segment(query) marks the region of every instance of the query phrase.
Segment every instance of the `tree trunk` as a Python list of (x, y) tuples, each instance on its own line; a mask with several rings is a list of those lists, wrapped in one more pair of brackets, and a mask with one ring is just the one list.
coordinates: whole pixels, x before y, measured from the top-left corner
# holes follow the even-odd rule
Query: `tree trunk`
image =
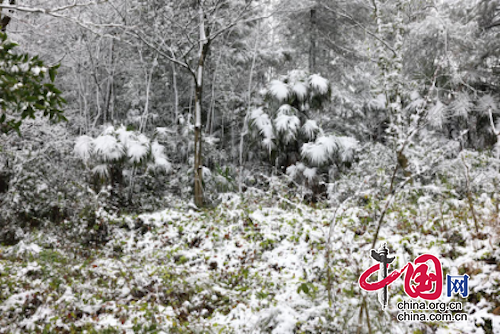
[(114, 80), (115, 67), (114, 50), (114, 41), (113, 38), (110, 42), (110, 61), (109, 65), (110, 69), (110, 72), (108, 76), (107, 84), (106, 101), (104, 115), (109, 116), (109, 120), (113, 125), (113, 120), (112, 113), (110, 113), (110, 108), (112, 97), (113, 88)]
[(215, 91), (217, 75), (218, 70), (222, 55), (222, 52), (220, 52), (217, 60), (215, 66), (213, 74), (211, 89), (211, 99), (208, 113), (206, 122), (207, 122), (205, 131), (211, 135), (212, 135), (214, 131), (215, 115), (215, 101), (216, 103)]
[(174, 93), (174, 120), (175, 120), (174, 124), (177, 124), (179, 116), (178, 108), (179, 104), (179, 97), (177, 83), (177, 73), (176, 68), (174, 63), (171, 63), (172, 69), (172, 82)]
[(195, 80), (195, 131), (194, 154), (194, 202), (196, 206), (200, 207), (204, 205), (203, 183), (202, 174), (202, 109), (202, 95), (203, 81), (204, 65), (209, 49), (209, 41), (207, 37), (204, 12), (200, 2), (199, 3), (199, 54), (197, 70), (194, 76)]
[(309, 71), (311, 74), (315, 72), (316, 68), (317, 38), (317, 24), (316, 9), (314, 6), (310, 11), (310, 33), (311, 31), (310, 38), (309, 61)]
[[(240, 193), (242, 192), (243, 172), (243, 149), (244, 139), (248, 131), (248, 116), (250, 112), (251, 103), (252, 83), (254, 72), (257, 55), (257, 51), (261, 35), (257, 34), (254, 45), (253, 51), (252, 62), (249, 75), (248, 84), (246, 110), (246, 114), (243, 122), (243, 126), (240, 134), (239, 153), (239, 177), (238, 188)], [(259, 28), (260, 30), (260, 23)]]
[[(201, 107), (202, 87), (197, 83), (195, 87), (195, 129), (194, 152), (194, 199), (195, 205), (199, 207), (204, 205), (204, 201), (202, 181), (202, 143), (201, 120)], [(198, 77), (196, 82), (201, 82), (202, 77)]]

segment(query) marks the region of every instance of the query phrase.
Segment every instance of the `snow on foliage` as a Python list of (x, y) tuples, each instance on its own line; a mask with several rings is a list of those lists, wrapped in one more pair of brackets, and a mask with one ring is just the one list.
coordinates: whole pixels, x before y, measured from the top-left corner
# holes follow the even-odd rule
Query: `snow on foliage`
[(85, 135), (77, 138), (74, 150), (75, 154), (81, 159), (85, 161), (87, 161), (90, 157), (92, 153), (93, 149), (93, 138)]
[(309, 182), (313, 182), (312, 181), (316, 176), (317, 168), (306, 168), (303, 172), (303, 174)]
[(358, 149), (358, 141), (351, 137), (340, 136), (342, 137), (337, 137), (338, 144), (340, 148), (340, 157), (342, 162), (350, 162), (353, 160), (355, 151)]
[(93, 141), (95, 153), (100, 156), (106, 161), (111, 161), (118, 160), (123, 157), (125, 151), (123, 145), (113, 136), (109, 134), (105, 134), (98, 137)]
[(293, 179), (295, 179), (298, 175), (298, 170), (296, 165), (289, 165), (286, 170), (286, 174)]
[(328, 80), (324, 78), (317, 74), (312, 74), (309, 79), (309, 83), (311, 87), (323, 95), (327, 94), (329, 89), (329, 84)]
[(268, 93), (274, 98), (282, 102), (287, 100), (289, 96), (290, 93), (289, 88), (287, 84), (279, 80), (273, 80), (269, 83), (268, 92)]
[(288, 166), (286, 170), (286, 174), (293, 179), (296, 179), (299, 175), (303, 175), (304, 171), (308, 168), (301, 162), (298, 162), (298, 163)]
[(92, 170), (92, 173), (95, 175), (99, 176), (101, 178), (107, 178), (109, 175), (108, 165), (106, 164), (98, 164), (100, 165), (96, 165)]
[(157, 141), (153, 141), (151, 145), (151, 150), (154, 162), (153, 166), (159, 169), (161, 169), (165, 172), (169, 172), (171, 169), (171, 165), (167, 159), (167, 158), (164, 152), (165, 150), (164, 146), (160, 145)]
[(293, 70), (288, 73), (288, 81), (292, 91), (294, 95), (298, 101), (303, 102), (307, 100), (310, 92), (310, 88), (308, 85), (307, 72), (300, 70)]
[(120, 142), (126, 145), (132, 140), (135, 136), (134, 132), (130, 131), (127, 131), (126, 127), (125, 126), (121, 126), (117, 129), (116, 129), (112, 126), (106, 129), (103, 133), (103, 134), (107, 134), (112, 135), (116, 134)]
[(496, 114), (499, 112), (497, 102), (493, 96), (489, 94), (486, 94), (478, 99), (477, 104), (477, 109), (480, 114), (484, 115), (489, 116), (489, 112), (490, 110), (492, 114)]
[(374, 99), (370, 100), (370, 101), (368, 104), (369, 108), (377, 110), (382, 110), (386, 108), (387, 102), (386, 96), (384, 94), (380, 94)]
[(249, 119), (251, 125), (255, 126), (263, 138), (262, 141), (263, 146), (270, 152), (274, 147), (273, 138), (274, 140), (274, 130), (270, 119), (268, 114), (264, 112), (263, 108), (259, 108), (255, 109), (250, 113)]
[(301, 155), (314, 165), (321, 165), (325, 164), (331, 160), (333, 154), (335, 154), (338, 150), (338, 144), (335, 136), (323, 136), (317, 138), (315, 142), (306, 143), (302, 145), (301, 151)]
[(278, 109), (278, 114), (293, 115), (297, 114), (297, 110), (293, 107), (288, 104), (282, 104)]
[(133, 165), (144, 162), (149, 159), (153, 161), (148, 166), (168, 172), (172, 168), (164, 152), (164, 147), (156, 141), (151, 142), (144, 134), (127, 130), (123, 125), (117, 128), (111, 127), (106, 128), (99, 136), (94, 139), (88, 136), (82, 136), (76, 139), (74, 151), (79, 158), (87, 162), (92, 157), (97, 161), (96, 165), (93, 169), (93, 173), (104, 177), (108, 176), (106, 164), (120, 161), (128, 158), (128, 162)]
[(127, 148), (127, 154), (130, 159), (131, 163), (137, 163), (141, 161), (147, 155), (148, 151), (148, 145), (147, 141), (146, 143), (139, 141), (134, 141), (130, 143), (129, 144)]
[(285, 77), (288, 81), (292, 83), (301, 82), (306, 82), (308, 78), (308, 72), (301, 70), (296, 69), (288, 72), (288, 73)]
[[(250, 128), (256, 129), (261, 139), (260, 143), (269, 153), (274, 152), (275, 154), (273, 163), (285, 165), (301, 156), (315, 167), (323, 166), (335, 162), (346, 163), (353, 159), (357, 143), (354, 139), (346, 137), (324, 136), (323, 131), (315, 119), (308, 119), (309, 102), (314, 101), (314, 108), (321, 108), (321, 103), (327, 100), (330, 87), (328, 80), (317, 74), (310, 75), (304, 70), (294, 70), (276, 80), (272, 80), (268, 86), (268, 95), (271, 99), (270, 103), (253, 110), (248, 117)], [(307, 176), (297, 170), (295, 166), (289, 166), (285, 172), (292, 178), (303, 177), (310, 180), (314, 177), (310, 169)], [(314, 169), (314, 175), (327, 173), (325, 169), (321, 170)], [(289, 146), (295, 142), (296, 148)]]
[(418, 111), (425, 107), (426, 103), (425, 99), (421, 98), (418, 94), (412, 94), (412, 100), (407, 107), (409, 110), (414, 111)]
[(149, 140), (143, 135), (136, 136), (135, 134), (131, 134), (124, 140), (120, 138), (120, 142), (121, 142), (124, 148), (124, 155), (126, 155), (131, 163), (139, 163), (142, 159), (146, 158), (149, 151)]
[(128, 131), (124, 126), (120, 126), (118, 129), (114, 130), (113, 126), (109, 130), (111, 134), (115, 133), (117, 135), (118, 139), (124, 146), (126, 153), (127, 157), (129, 158), (131, 163), (138, 163), (142, 160), (145, 159), (150, 149), (150, 144), (149, 140), (145, 135), (140, 133), (136, 133), (132, 131)]
[(414, 101), (418, 99), (421, 98), (421, 97), (418, 91), (413, 91), (411, 92), (410, 93), (410, 98), (413, 102)]
[(339, 149), (339, 142), (337, 137), (332, 135), (328, 136), (322, 136), (317, 138), (315, 142), (317, 145), (321, 145), (324, 149), (326, 153), (327, 154), (331, 155), (336, 153)]
[(315, 142), (305, 143), (301, 149), (301, 155), (314, 165), (318, 166), (323, 165), (329, 162), (333, 162), (337, 156), (341, 162), (349, 162), (353, 159), (355, 151), (358, 146), (357, 142), (354, 138), (348, 137), (339, 137), (331, 135), (327, 136), (321, 136), (317, 138)]
[(25, 243), (22, 239), (8, 254), (20, 256), (25, 255), (35, 255), (39, 254), (42, 250), (40, 246), (35, 243)]
[(442, 128), (445, 118), (446, 106), (438, 100), (435, 105), (429, 109), (427, 118), (429, 122), (430, 125), (435, 128)]
[(474, 106), (472, 101), (470, 95), (465, 92), (458, 92), (456, 98), (449, 106), (450, 111), (452, 115), (458, 117), (467, 118), (467, 117), (472, 109), (473, 110)]
[(285, 143), (288, 143), (296, 139), (297, 132), (300, 126), (300, 119), (296, 116), (290, 116), (286, 114), (280, 112), (277, 116), (274, 121), (276, 128), (278, 132), (282, 133)]
[[(355, 286), (361, 272), (374, 264), (369, 256), (376, 224), (362, 224), (372, 213), (372, 203), (347, 202), (337, 213), (337, 206), (311, 206), (294, 197), (283, 197), (279, 191), (268, 192), (253, 188), (244, 195), (226, 194), (223, 205), (195, 212), (185, 203), (174, 202), (171, 208), (147, 214), (115, 215), (98, 213), (99, 222), (109, 224), (109, 241), (101, 247), (86, 249), (74, 241), (56, 239), (46, 232), (35, 235), (36, 246), (30, 241), (13, 246), (1, 245), (2, 295), (0, 299), (0, 327), (5, 333), (84, 331), (135, 333), (153, 331), (160, 333), (238, 333), (245, 334), (268, 333), (356, 333), (359, 323), (358, 313), (366, 307), (370, 315), (381, 311), (375, 293), (364, 294)], [(469, 225), (474, 224), (467, 215), (467, 199), (450, 198), (439, 201), (432, 200), (433, 192), (421, 187), (421, 200), (416, 203), (410, 190), (396, 200), (379, 231), (383, 238), (377, 244), (387, 242), (396, 259), (390, 270), (400, 269), (419, 254), (435, 253), (451, 276), (469, 272), (470, 294), (481, 295), (481, 300), (456, 296), (468, 315), (468, 321), (422, 323), (393, 321), (390, 333), (412, 333), (416, 327), (438, 333), (486, 333), (482, 326), (494, 333), (500, 328), (500, 316), (494, 312), (499, 291), (500, 272), (496, 266), (500, 255), (495, 206), (489, 194), (478, 195), (477, 211), (485, 225), (480, 230), (482, 238), (472, 238), (466, 223), (456, 224), (456, 216), (464, 217)], [(387, 312), (370, 318), (371, 328), (383, 328), (398, 311), (397, 301), (412, 301), (404, 292), (404, 278), (392, 282)], [(304, 174), (314, 179), (314, 168), (306, 168)], [(334, 273), (332, 285), (329, 281), (328, 272)], [(437, 218), (426, 221), (426, 214)]]
[(212, 174), (210, 170), (210, 169), (205, 166), (202, 166), (202, 176), (204, 180), (210, 180), (212, 176)]
[(295, 82), (292, 86), (292, 90), (299, 101), (305, 101), (308, 94), (308, 87), (302, 82)]
[(316, 121), (314, 120), (307, 120), (303, 125), (301, 129), (302, 133), (309, 139), (314, 139), (315, 135), (320, 131), (320, 129)]

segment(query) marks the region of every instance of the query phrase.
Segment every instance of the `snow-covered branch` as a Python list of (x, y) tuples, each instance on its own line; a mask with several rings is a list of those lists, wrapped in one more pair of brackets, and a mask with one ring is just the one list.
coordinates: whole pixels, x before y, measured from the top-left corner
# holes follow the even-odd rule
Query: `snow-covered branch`
[(48, 8), (34, 7), (12, 4), (0, 3), (0, 8), (22, 12), (33, 13), (45, 14), (50, 15), (56, 17), (64, 17), (60, 12), (68, 11), (68, 10), (80, 7), (85, 7), (93, 5), (97, 5), (102, 4), (107, 2), (107, 0), (102, 0), (100, 1), (91, 1), (84, 3), (76, 3), (76, 0), (73, 4), (69, 5), (52, 8)]

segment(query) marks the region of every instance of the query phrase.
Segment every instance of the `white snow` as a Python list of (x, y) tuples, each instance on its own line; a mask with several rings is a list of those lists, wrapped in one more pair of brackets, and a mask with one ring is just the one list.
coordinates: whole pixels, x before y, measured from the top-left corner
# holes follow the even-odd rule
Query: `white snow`
[(306, 168), (303, 172), (303, 174), (309, 182), (313, 182), (312, 181), (316, 176), (317, 168)]
[(123, 145), (119, 143), (117, 139), (111, 135), (108, 134), (97, 137), (94, 141), (95, 152), (103, 157), (107, 161), (112, 161), (117, 160), (123, 157), (125, 151)]
[(93, 150), (93, 138), (85, 135), (77, 138), (74, 150), (75, 154), (80, 158), (85, 161), (89, 159)]
[(329, 88), (329, 84), (328, 80), (317, 74), (312, 74), (309, 79), (309, 84), (316, 90), (321, 94), (325, 94), (327, 93)]
[(270, 82), (268, 86), (268, 93), (279, 101), (286, 101), (288, 98), (290, 93), (288, 85), (281, 81), (275, 79)]
[(313, 142), (303, 144), (301, 151), (301, 155), (313, 164), (320, 165), (325, 163), (330, 160), (333, 154), (337, 153), (339, 146), (336, 137), (332, 136), (320, 136)]
[(249, 118), (251, 122), (259, 131), (263, 138), (262, 140), (263, 146), (267, 148), (269, 152), (275, 147), (273, 142), (274, 136), (274, 132), (273, 128), (272, 123), (267, 113), (264, 112), (262, 108), (258, 108), (253, 110), (250, 114)]
[(109, 172), (108, 165), (106, 164), (98, 164), (100, 165), (96, 165), (92, 170), (92, 173), (102, 178), (105, 178), (109, 176)]
[(302, 82), (295, 82), (292, 86), (292, 90), (296, 96), (299, 101), (303, 101), (306, 99), (308, 92), (308, 88), (306, 84)]
[(285, 143), (288, 143), (296, 139), (297, 132), (300, 126), (300, 119), (296, 116), (290, 116), (283, 113), (279, 113), (275, 119), (274, 122), (276, 128), (279, 132), (283, 133), (284, 137)]
[(319, 131), (320, 130), (318, 125), (316, 121), (310, 119), (305, 122), (304, 123), (301, 129), (301, 130), (308, 139), (314, 139), (315, 136)]
[(164, 152), (165, 150), (164, 146), (160, 145), (157, 141), (153, 141), (151, 145), (151, 150), (154, 160), (156, 166), (166, 172), (169, 172), (171, 169), (171, 165), (166, 156)]

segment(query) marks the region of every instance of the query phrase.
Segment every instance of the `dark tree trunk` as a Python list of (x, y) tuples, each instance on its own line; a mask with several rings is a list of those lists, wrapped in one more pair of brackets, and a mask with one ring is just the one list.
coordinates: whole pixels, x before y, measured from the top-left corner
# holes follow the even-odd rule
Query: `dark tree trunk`
[(313, 74), (316, 69), (317, 46), (317, 24), (316, 9), (314, 6), (310, 11), (310, 38), (309, 61), (309, 72)]
[[(1, 10), (0, 8), (0, 30), (1, 32), (5, 32), (7, 26), (11, 20), (11, 17), (7, 15), (2, 15)], [(15, 0), (10, 0), (9, 3), (10, 5), (14, 5), (15, 4)], [(5, 0), (0, 0), (0, 3), (3, 3), (4, 1)]]

